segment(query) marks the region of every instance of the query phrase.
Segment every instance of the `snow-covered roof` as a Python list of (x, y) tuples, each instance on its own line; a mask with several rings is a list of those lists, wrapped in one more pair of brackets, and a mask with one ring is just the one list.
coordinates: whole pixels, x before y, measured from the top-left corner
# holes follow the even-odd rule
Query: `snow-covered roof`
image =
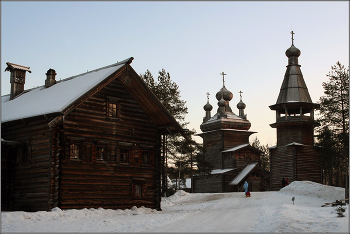
[(240, 121), (247, 121), (233, 113), (229, 112), (224, 113), (226, 114), (227, 118), (220, 119), (217, 117), (221, 114), (217, 113), (206, 122), (208, 123), (213, 122), (219, 120), (217, 119), (224, 121), (230, 121), (234, 120), (238, 121), (242, 120)]
[(7, 62), (6, 64), (9, 66), (4, 70), (6, 71), (10, 71), (14, 69), (22, 70), (27, 71), (30, 73), (31, 73), (30, 68), (31, 67), (27, 67), (20, 65), (16, 64)]
[(17, 120), (42, 115), (53, 113), (60, 113), (72, 103), (82, 96), (84, 94), (96, 86), (119, 69), (128, 62), (132, 58), (129, 58), (118, 63), (114, 64), (94, 70), (75, 76), (59, 81), (54, 85), (48, 88), (44, 86), (39, 87), (24, 91), (24, 92), (12, 100), (10, 100), (10, 95), (1, 96), (2, 107), (1, 116), (3, 122)]
[(303, 146), (303, 144), (295, 142), (292, 142), (292, 143), (285, 145), (288, 146)]
[(243, 144), (232, 148), (227, 150), (221, 152), (233, 152), (240, 149), (245, 147), (250, 145), (249, 144), (248, 142), (247, 144)]
[(244, 177), (248, 175), (251, 171), (258, 163), (252, 163), (254, 164), (250, 164), (245, 167), (229, 184), (230, 185), (236, 185), (241, 182), (244, 178)]
[(233, 170), (236, 168), (232, 168), (230, 169), (216, 169), (211, 171), (211, 174), (220, 174), (225, 173), (229, 171)]
[(200, 133), (196, 134), (196, 136), (198, 136), (209, 133), (219, 131), (229, 131), (242, 132), (257, 133), (253, 131), (244, 130), (236, 129), (216, 129), (218, 130), (213, 130)]

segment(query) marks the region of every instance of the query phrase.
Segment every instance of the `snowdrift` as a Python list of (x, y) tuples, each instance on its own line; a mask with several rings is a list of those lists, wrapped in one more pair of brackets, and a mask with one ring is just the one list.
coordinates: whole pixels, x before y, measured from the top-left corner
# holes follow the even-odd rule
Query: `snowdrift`
[(191, 194), (186, 192), (182, 190), (178, 190), (177, 192), (172, 195), (168, 197), (162, 197), (162, 201), (161, 205), (162, 207), (165, 206), (172, 206), (174, 205), (173, 201), (174, 202), (181, 200), (186, 196), (191, 195)]
[(345, 198), (345, 188), (330, 186), (324, 185), (310, 181), (294, 181), (287, 186), (279, 190), (279, 192), (284, 193), (290, 193), (292, 194), (308, 196), (321, 198), (334, 201), (337, 200), (341, 200)]

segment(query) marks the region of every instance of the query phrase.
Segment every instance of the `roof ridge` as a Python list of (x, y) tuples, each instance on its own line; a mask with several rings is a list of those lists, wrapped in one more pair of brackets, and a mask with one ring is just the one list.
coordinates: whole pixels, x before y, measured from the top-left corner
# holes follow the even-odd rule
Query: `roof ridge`
[[(83, 73), (73, 76), (59, 80), (56, 81), (57, 84), (63, 82), (73, 79), (77, 77), (81, 76), (104, 69), (115, 66), (122, 64), (130, 64), (134, 58), (132, 57), (130, 57), (126, 59), (116, 63), (99, 68)], [(38, 89), (45, 87), (45, 85), (42, 85), (34, 87), (24, 90), (20, 95), (16, 96), (17, 97), (28, 92), (33, 90)], [(4, 97), (11, 94), (5, 94), (7, 95), (3, 95), (0, 97)]]
[(77, 77), (81, 76), (101, 70), (111, 67), (126, 63), (126, 64), (130, 64), (134, 58), (132, 57), (129, 58), (116, 63), (99, 68), (83, 73), (73, 76), (57, 81), (56, 82), (58, 83), (73, 79)]

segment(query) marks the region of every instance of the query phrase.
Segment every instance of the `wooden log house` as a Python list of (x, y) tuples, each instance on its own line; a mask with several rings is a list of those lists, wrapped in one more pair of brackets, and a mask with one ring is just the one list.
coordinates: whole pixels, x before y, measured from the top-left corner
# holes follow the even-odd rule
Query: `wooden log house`
[(301, 53), (294, 45), (292, 36), (292, 46), (285, 51), (288, 58), (288, 65), (276, 104), (270, 106), (270, 109), (276, 111), (276, 122), (270, 125), (277, 130), (277, 145), (270, 148), (270, 160), (271, 164), (270, 168), (271, 172), (270, 185), (272, 190), (279, 190), (282, 186), (282, 182), (283, 178), (288, 178), (289, 182), (305, 180), (321, 183), (321, 168), (319, 160), (319, 154), (318, 150), (314, 145), (314, 126), (316, 126), (314, 119), (314, 110), (320, 107), (318, 104), (312, 102), (312, 101), (298, 63), (298, 58)]
[(29, 67), (8, 63), (6, 70), (11, 72), (11, 93), (2, 97), (2, 146), (1, 150), (2, 168), (2, 210), (43, 211), (58, 207), (62, 209), (99, 208), (122, 209), (143, 206), (160, 210), (161, 192), (161, 137), (167, 134), (182, 132), (182, 128), (164, 107), (130, 65), (132, 57), (123, 61), (59, 81), (55, 79), (56, 73), (54, 69), (48, 69), (45, 85), (24, 91), (25, 73), (30, 72)]

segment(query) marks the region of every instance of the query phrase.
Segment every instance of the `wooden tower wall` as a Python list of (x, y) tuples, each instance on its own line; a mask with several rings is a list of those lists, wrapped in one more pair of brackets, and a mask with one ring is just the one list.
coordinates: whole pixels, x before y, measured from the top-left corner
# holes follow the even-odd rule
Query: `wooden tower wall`
[(313, 145), (314, 141), (313, 126), (309, 124), (297, 125), (293, 125), (285, 124), (285, 125), (278, 127), (277, 128), (277, 145), (280, 146), (284, 146), (291, 143), (296, 142), (307, 145)]
[(281, 146), (275, 149), (270, 149), (271, 156), (270, 161), (270, 189), (273, 190), (279, 190), (282, 186), (282, 179), (284, 178), (288, 178), (290, 183), (291, 182), (295, 180), (294, 176), (296, 167), (295, 162), (293, 151), (293, 147)]
[(304, 146), (300, 147), (296, 147), (296, 172), (297, 174), (296, 179), (300, 181), (305, 180), (313, 181), (314, 182), (318, 183), (322, 183), (321, 178), (321, 170), (319, 154), (318, 150), (311, 146)]
[(223, 151), (234, 147), (240, 145), (249, 143), (249, 137), (252, 133), (253, 132), (235, 131), (223, 131), (224, 147)]
[(222, 142), (223, 137), (223, 133), (220, 131), (214, 131), (209, 133), (207, 133), (200, 136), (203, 138), (203, 147), (205, 150), (204, 154), (205, 160), (206, 160), (213, 164), (214, 168), (221, 168), (222, 164), (222, 157), (221, 157), (223, 149), (223, 140)]

